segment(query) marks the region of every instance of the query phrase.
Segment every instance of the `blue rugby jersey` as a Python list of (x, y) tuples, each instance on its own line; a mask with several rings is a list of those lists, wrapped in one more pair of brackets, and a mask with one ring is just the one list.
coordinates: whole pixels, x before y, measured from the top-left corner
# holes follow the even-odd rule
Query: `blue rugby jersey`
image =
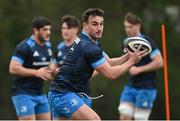
[(67, 54), (63, 64), (60, 69), (60, 71), (52, 82), (50, 87), (50, 91), (57, 91), (61, 92), (66, 91), (72, 91), (77, 93), (82, 92), (88, 94), (90, 93), (89, 84), (88, 80), (90, 79), (93, 73), (95, 68), (96, 68), (105, 62), (106, 60), (103, 54), (103, 51), (100, 44), (98, 42), (94, 42), (88, 37), (87, 33), (82, 32), (79, 36), (75, 41), (74, 43)]
[(71, 47), (73, 45), (69, 46), (65, 45), (65, 44), (64, 40), (63, 42), (60, 42), (57, 47), (55, 52), (55, 56), (56, 62), (59, 66), (62, 66), (63, 62), (63, 61), (66, 57), (66, 55)]
[[(52, 54), (51, 43), (48, 41), (47, 43), (46, 41), (44, 45), (39, 45), (34, 41), (32, 37), (29, 37), (17, 45), (13, 55), (12, 58), (12, 60), (18, 61), (23, 67), (33, 69), (38, 69), (49, 65), (52, 58)], [(24, 94), (22, 93), (35, 94), (43, 94), (43, 86), (44, 82), (42, 79), (34, 77), (27, 77), (15, 76), (15, 78), (13, 80), (13, 84), (12, 91), (13, 95), (20, 94), (18, 93)]]
[[(133, 76), (129, 74), (129, 81), (128, 85), (131, 86), (136, 87), (134, 88), (149, 89), (155, 89), (156, 87), (156, 72), (154, 71), (150, 71), (152, 72), (147, 72), (141, 73), (135, 76)], [(138, 36), (144, 38), (150, 42), (152, 48), (152, 52), (146, 56), (141, 59), (137, 64), (134, 65), (136, 66), (140, 66), (145, 65), (151, 62), (154, 56), (155, 57), (157, 55), (161, 54), (159, 48), (158, 50), (157, 46), (153, 40), (146, 36), (142, 34), (141, 34)]]

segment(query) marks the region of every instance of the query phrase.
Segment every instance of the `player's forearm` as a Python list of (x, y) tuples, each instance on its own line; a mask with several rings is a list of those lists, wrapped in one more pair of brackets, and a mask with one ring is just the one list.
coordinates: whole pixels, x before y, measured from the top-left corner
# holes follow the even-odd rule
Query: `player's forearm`
[(115, 58), (111, 58), (110, 61), (111, 66), (121, 65), (122, 64), (126, 61), (128, 60), (128, 54), (126, 54), (120, 57)]
[(139, 67), (141, 71), (141, 74), (143, 72), (147, 72), (154, 71), (163, 67), (163, 62), (161, 61), (153, 61), (150, 63)]
[(18, 76), (25, 77), (35, 76), (36, 74), (36, 70), (34, 69), (29, 69), (19, 66), (13, 66), (15, 67), (10, 67), (10, 70), (9, 70), (11, 74)]
[(91, 79), (98, 75), (98, 73), (95, 69), (94, 72), (90, 79)]
[(128, 60), (129, 61), (127, 61), (121, 65), (115, 66), (111, 68), (110, 73), (111, 71), (111, 77), (112, 75), (111, 79), (115, 79), (127, 72), (130, 68), (131, 67), (135, 64), (134, 63)]

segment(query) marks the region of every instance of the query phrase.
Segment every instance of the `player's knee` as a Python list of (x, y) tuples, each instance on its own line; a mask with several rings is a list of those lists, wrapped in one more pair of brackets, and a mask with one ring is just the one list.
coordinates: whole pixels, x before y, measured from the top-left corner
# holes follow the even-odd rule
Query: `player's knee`
[(148, 120), (150, 115), (150, 111), (145, 111), (147, 112), (135, 112), (134, 117), (135, 120)]
[(98, 116), (94, 116), (93, 120), (101, 120), (101, 118), (97, 115)]
[(101, 120), (99, 116), (96, 114), (94, 114), (90, 116), (88, 120)]
[(118, 110), (120, 115), (119, 119), (120, 117), (120, 120), (132, 120), (133, 118), (134, 111), (134, 107), (133, 104), (125, 103), (121, 103), (118, 108)]
[(35, 120), (35, 115), (31, 115), (33, 116), (19, 116), (18, 119), (21, 120)]
[(120, 115), (119, 119), (122, 120), (132, 120), (133, 119), (132, 116), (125, 114), (120, 114)]

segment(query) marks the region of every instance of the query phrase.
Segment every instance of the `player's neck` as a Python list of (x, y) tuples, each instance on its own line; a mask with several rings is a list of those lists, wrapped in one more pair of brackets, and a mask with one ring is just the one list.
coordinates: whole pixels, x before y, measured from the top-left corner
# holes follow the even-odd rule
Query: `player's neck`
[(137, 37), (141, 35), (141, 33), (142, 32), (138, 31), (135, 36), (137, 36)]
[(37, 44), (40, 45), (44, 45), (45, 43), (46, 42), (42, 42), (40, 39), (39, 41), (39, 38), (33, 35), (32, 36), (32, 37)]
[(83, 29), (82, 33), (83, 32), (87, 37), (88, 35), (88, 37), (92, 42), (97, 43), (97, 39), (94, 38), (89, 35), (88, 32)]
[(65, 45), (67, 46), (71, 46), (74, 42), (77, 37), (78, 36), (73, 36), (71, 39), (67, 40), (65, 40)]

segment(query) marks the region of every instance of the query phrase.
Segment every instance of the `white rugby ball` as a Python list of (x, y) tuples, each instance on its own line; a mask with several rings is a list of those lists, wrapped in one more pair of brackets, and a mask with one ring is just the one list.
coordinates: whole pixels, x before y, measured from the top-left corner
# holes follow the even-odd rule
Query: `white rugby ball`
[(144, 56), (149, 55), (147, 54), (151, 53), (152, 49), (151, 44), (145, 39), (141, 37), (129, 37), (125, 39), (124, 42), (124, 48), (126, 48), (130, 51), (133, 52), (137, 50), (138, 49), (140, 50), (138, 51), (142, 51), (146, 50), (144, 54)]

